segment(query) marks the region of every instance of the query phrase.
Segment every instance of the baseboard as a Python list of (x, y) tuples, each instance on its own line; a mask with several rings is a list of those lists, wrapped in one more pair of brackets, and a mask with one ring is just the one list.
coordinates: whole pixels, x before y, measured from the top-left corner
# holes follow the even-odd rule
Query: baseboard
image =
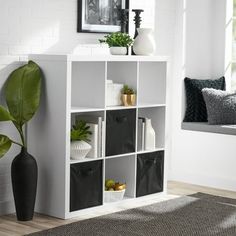
[(169, 170), (168, 179), (169, 180), (182, 182), (204, 186), (214, 188), (231, 191), (236, 191), (236, 178), (234, 179), (220, 178), (222, 177), (216, 176), (208, 176), (200, 174), (193, 173), (189, 173), (183, 170)]
[(8, 201), (0, 202), (0, 216), (3, 215), (15, 213), (15, 209), (14, 202), (12, 199), (12, 201)]

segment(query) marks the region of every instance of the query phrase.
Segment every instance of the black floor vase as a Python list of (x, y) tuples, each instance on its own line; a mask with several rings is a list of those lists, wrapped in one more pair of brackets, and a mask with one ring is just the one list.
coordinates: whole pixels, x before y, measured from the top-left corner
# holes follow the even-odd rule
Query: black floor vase
[(12, 182), (13, 192), (15, 203), (17, 219), (20, 221), (28, 221), (33, 219), (35, 202), (36, 197), (37, 183), (38, 170), (36, 161), (33, 156), (28, 153), (26, 148), (22, 148), (20, 153), (14, 159), (11, 166), (11, 170)]

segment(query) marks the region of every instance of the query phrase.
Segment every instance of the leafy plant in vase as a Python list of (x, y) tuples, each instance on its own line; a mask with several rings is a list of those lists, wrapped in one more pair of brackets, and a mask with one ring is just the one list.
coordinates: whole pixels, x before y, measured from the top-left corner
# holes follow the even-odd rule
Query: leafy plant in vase
[(92, 148), (90, 144), (88, 143), (89, 139), (89, 137), (92, 133), (93, 132), (89, 131), (90, 126), (88, 126), (84, 120), (76, 120), (74, 125), (72, 126), (71, 133), (71, 140), (70, 153), (71, 159), (76, 160), (84, 159), (91, 149)]
[(121, 98), (122, 98), (123, 105), (126, 106), (134, 106), (136, 102), (136, 95), (134, 89), (130, 88), (128, 85), (124, 85), (122, 92)]
[(110, 49), (110, 53), (113, 55), (127, 55), (127, 51), (130, 46), (132, 46), (133, 42), (134, 42), (133, 39), (126, 33), (117, 32), (109, 34), (103, 37), (106, 39), (100, 39), (99, 42), (108, 44), (108, 45)]
[(24, 127), (27, 122), (30, 121), (36, 112), (39, 106), (41, 93), (41, 74), (39, 66), (31, 60), (27, 64), (13, 71), (7, 80), (5, 86), (5, 97), (7, 108), (0, 106), (0, 121), (4, 122), (7, 121), (11, 121), (19, 133), (20, 138), (20, 142), (13, 140), (6, 135), (0, 134), (0, 158), (4, 156), (9, 150), (13, 143), (21, 147), (21, 151), (14, 159), (11, 166), (11, 172), (13, 192), (15, 203), (17, 219), (21, 221), (25, 221), (32, 220), (33, 216), (36, 196), (37, 182), (38, 170), (36, 160), (27, 151), (27, 146), (24, 131)]

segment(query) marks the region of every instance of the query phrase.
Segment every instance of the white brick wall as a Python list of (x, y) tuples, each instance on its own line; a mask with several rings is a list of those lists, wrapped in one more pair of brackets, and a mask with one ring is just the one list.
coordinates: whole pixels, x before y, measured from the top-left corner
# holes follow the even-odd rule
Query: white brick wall
[[(0, 105), (3, 101), (2, 86), (10, 72), (22, 64), (20, 55), (25, 55), (31, 53), (50, 53), (61, 54), (66, 53), (89, 54), (91, 55), (107, 53), (107, 50), (97, 45), (97, 39), (103, 36), (100, 34), (85, 34), (76, 32), (77, 11), (77, 0), (0, 0)], [(175, 14), (175, 1), (171, 0), (131, 0), (131, 9), (139, 8), (144, 9), (142, 27), (155, 27), (155, 34), (157, 41), (157, 50), (158, 54), (171, 54), (174, 36)], [(13, 158), (19, 151), (15, 146), (4, 158), (0, 160), (0, 215), (14, 211), (13, 197), (11, 191), (10, 164)], [(13, 127), (5, 123), (0, 123), (0, 133), (6, 133), (17, 139), (18, 135)], [(129, 34), (133, 35), (133, 28)], [(133, 14), (130, 19), (133, 23)]]
[[(74, 49), (77, 48), (75, 53), (79, 53), (78, 46), (81, 48), (82, 43), (82, 55), (84, 52), (84, 47), (87, 48), (91, 46), (87, 44), (96, 44), (98, 43), (97, 39), (103, 36), (100, 34), (92, 34), (78, 33), (76, 32), (77, 12), (77, 0), (0, 0), (0, 55), (19, 55), (33, 53), (74, 53)], [(131, 8), (144, 8), (142, 27), (154, 27), (155, 15), (155, 0), (150, 0), (146, 1), (140, 0), (131, 0)], [(131, 17), (133, 22), (133, 14)], [(134, 34), (132, 30), (130, 34)], [(89, 53), (92, 49), (88, 49)]]

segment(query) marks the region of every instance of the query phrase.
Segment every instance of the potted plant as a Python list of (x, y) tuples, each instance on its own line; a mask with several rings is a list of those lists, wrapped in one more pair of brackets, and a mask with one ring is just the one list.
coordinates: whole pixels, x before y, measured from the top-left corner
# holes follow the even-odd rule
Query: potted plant
[(134, 106), (136, 102), (136, 95), (134, 89), (130, 88), (128, 85), (124, 85), (122, 92), (122, 101), (124, 106)]
[(90, 144), (86, 142), (90, 141), (89, 138), (89, 137), (92, 133), (93, 132), (89, 131), (90, 126), (88, 126), (84, 120), (76, 120), (74, 125), (72, 126), (71, 133), (71, 142), (70, 153), (71, 159), (76, 160), (84, 159), (91, 149), (92, 148)]
[(19, 133), (20, 141), (15, 141), (5, 135), (0, 134), (0, 158), (4, 156), (9, 150), (13, 143), (21, 147), (21, 151), (14, 159), (11, 166), (11, 173), (13, 192), (15, 203), (17, 219), (21, 221), (25, 221), (32, 220), (34, 212), (34, 208), (36, 196), (37, 182), (37, 164), (35, 159), (27, 151), (27, 146), (24, 129), (25, 124), (33, 117), (39, 107), (41, 91), (41, 74), (39, 66), (31, 60), (27, 64), (13, 71), (7, 80), (4, 88), (5, 90), (5, 97), (7, 108), (0, 106), (0, 121), (11, 121)]
[(117, 32), (109, 34), (103, 37), (106, 39), (100, 39), (99, 41), (100, 43), (104, 43), (108, 44), (108, 45), (110, 49), (110, 53), (113, 55), (126, 55), (127, 53), (127, 49), (133, 44), (133, 40), (128, 34), (119, 32)]

